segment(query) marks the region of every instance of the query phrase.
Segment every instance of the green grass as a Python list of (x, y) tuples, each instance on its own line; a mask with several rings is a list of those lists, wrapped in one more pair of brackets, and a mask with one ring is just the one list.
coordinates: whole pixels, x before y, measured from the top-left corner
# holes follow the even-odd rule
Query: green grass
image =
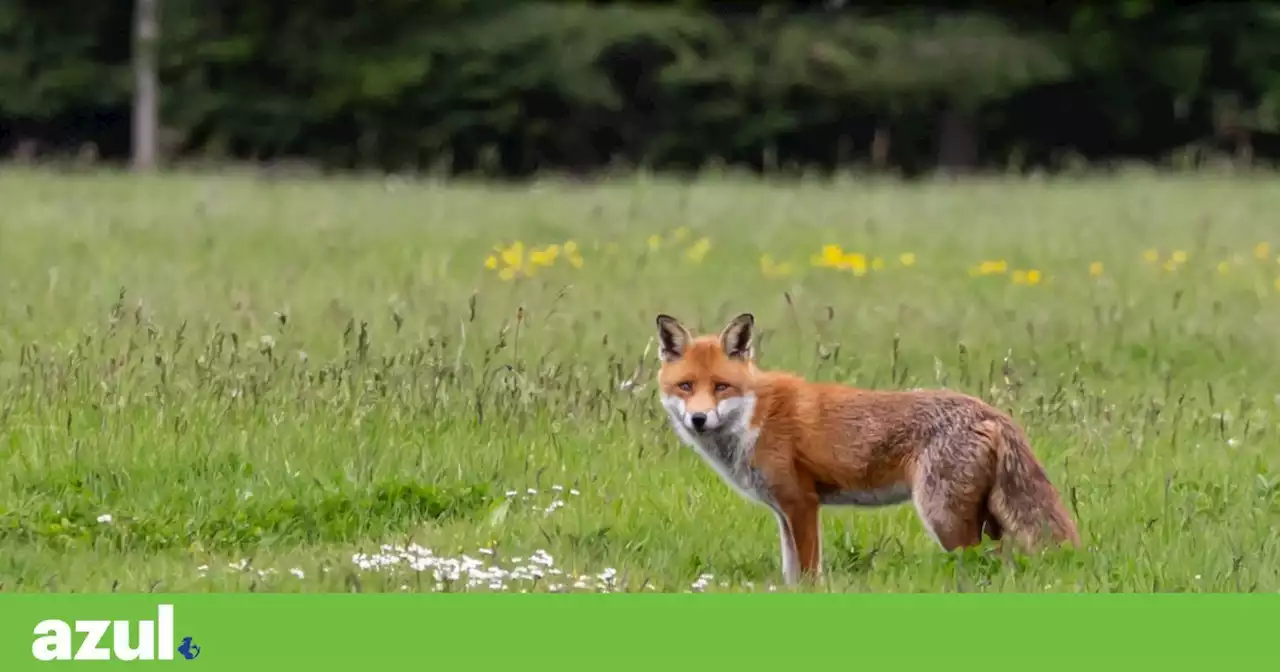
[[(234, 177), (63, 176), (7, 170), (0, 182), (0, 591), (243, 591), (548, 590), (764, 590), (780, 581), (775, 522), (722, 484), (669, 430), (654, 393), (653, 317), (665, 311), (703, 329), (716, 329), (740, 310), (757, 314), (762, 364), (879, 389), (946, 386), (982, 396), (1013, 413), (1077, 516), (1086, 549), (1009, 560), (984, 549), (946, 555), (929, 541), (910, 507), (823, 512), (827, 582), (811, 591), (1280, 591), (1280, 332), (1279, 183), (1272, 179), (1130, 175), (1110, 180), (977, 182), (909, 186), (887, 182), (782, 185), (709, 178), (689, 184), (641, 178), (592, 186), (551, 183), (525, 188), (368, 182), (266, 182)], [(507, 281), (483, 265), (495, 244), (547, 245), (572, 240), (580, 247), (581, 269), (564, 253), (533, 276)], [(864, 275), (810, 265), (825, 243), (884, 260)], [(794, 263), (789, 277), (765, 277), (760, 257)], [(1007, 262), (1010, 273), (972, 276), (983, 260)], [(1019, 269), (1041, 271), (1037, 286), (1010, 282)], [(698, 263), (686, 253), (703, 236), (711, 245)], [(1186, 261), (1164, 268), (1175, 249)]]

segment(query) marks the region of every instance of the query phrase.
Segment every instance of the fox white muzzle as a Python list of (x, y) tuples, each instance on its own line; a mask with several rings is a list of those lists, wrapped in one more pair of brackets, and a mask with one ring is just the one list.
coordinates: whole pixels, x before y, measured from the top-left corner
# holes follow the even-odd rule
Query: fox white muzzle
[(736, 423), (746, 419), (741, 417), (749, 399), (745, 397), (733, 397), (722, 400), (713, 407), (705, 410), (690, 411), (682, 397), (663, 395), (662, 402), (673, 422), (692, 433), (702, 433), (720, 430), (727, 425)]

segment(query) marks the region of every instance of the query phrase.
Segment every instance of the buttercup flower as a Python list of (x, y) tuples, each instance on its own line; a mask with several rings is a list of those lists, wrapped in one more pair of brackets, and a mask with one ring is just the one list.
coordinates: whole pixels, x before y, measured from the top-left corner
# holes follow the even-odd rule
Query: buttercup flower
[(1031, 286), (1039, 284), (1041, 277), (1041, 271), (1034, 269), (1028, 270), (1015, 270), (1011, 275), (1011, 280), (1014, 284)]
[(710, 247), (710, 240), (704, 236), (686, 251), (686, 257), (695, 263), (700, 262), (706, 255)]
[(564, 252), (569, 263), (576, 269), (582, 268), (583, 264), (583, 259), (579, 251), (579, 247), (575, 241), (570, 240), (565, 243), (563, 247)]
[(811, 261), (814, 266), (833, 268), (840, 268), (845, 255), (840, 245), (828, 244), (822, 247), (820, 254), (813, 257)]
[(1006, 261), (1002, 260), (989, 260), (981, 262), (978, 266), (971, 269), (970, 274), (979, 276), (1003, 274), (1008, 271), (1008, 265)]
[(508, 248), (504, 249), (501, 253), (501, 259), (507, 266), (517, 271), (521, 270), (524, 259), (524, 244), (520, 241), (516, 241)]
[(865, 274), (867, 270), (867, 261), (865, 256), (861, 253), (853, 252), (845, 255), (841, 263), (841, 268), (851, 269), (855, 276), (860, 276)]
[(552, 266), (559, 255), (560, 251), (560, 246), (555, 244), (551, 244), (540, 250), (536, 249), (532, 249), (529, 254), (529, 259), (531, 265), (538, 266)]

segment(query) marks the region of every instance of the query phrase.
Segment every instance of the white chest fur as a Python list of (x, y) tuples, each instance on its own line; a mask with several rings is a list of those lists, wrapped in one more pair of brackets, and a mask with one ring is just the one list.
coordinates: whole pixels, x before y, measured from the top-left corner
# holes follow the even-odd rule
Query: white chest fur
[(682, 398), (663, 395), (662, 401), (676, 434), (700, 456), (724, 481), (749, 500), (768, 505), (771, 500), (764, 477), (750, 465), (760, 430), (750, 427), (756, 403), (754, 394), (731, 398), (720, 402), (714, 410), (707, 413), (708, 421), (704, 431), (696, 432), (691, 429), (690, 416)]

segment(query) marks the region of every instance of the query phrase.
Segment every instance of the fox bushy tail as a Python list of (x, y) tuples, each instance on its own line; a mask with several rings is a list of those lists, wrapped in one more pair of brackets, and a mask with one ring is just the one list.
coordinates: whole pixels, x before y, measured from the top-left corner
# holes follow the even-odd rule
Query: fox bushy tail
[(1009, 537), (1026, 552), (1044, 548), (1046, 540), (1052, 544), (1068, 543), (1079, 547), (1080, 541), (1076, 525), (1057, 491), (1033, 453), (1025, 434), (1011, 422), (1002, 419), (994, 422), (999, 426), (991, 434), (996, 461), (995, 479), (988, 501), (989, 512), (1001, 526), (1003, 535)]

